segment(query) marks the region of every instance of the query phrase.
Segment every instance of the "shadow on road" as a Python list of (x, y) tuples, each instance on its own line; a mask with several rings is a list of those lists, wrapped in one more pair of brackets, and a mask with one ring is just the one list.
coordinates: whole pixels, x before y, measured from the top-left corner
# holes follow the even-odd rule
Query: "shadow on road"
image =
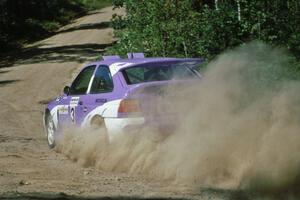
[(92, 43), (90, 44), (86, 44), (70, 45), (54, 47), (40, 48), (42, 47), (37, 46), (29, 48), (26, 48), (18, 52), (11, 53), (11, 55), (4, 56), (0, 57), (0, 68), (13, 66), (15, 64), (31, 64), (43, 62), (84, 62), (88, 60), (92, 57), (100, 56), (104, 49), (113, 45), (113, 43), (105, 44), (96, 44)]
[(0, 87), (10, 84), (15, 83), (13, 82), (17, 82), (20, 80), (0, 80)]
[(10, 70), (2, 70), (4, 71), (0, 71), (0, 74), (2, 74), (10, 72)]
[(75, 31), (81, 30), (98, 29), (102, 29), (109, 28), (110, 26), (110, 22), (101, 22), (99, 23), (94, 23), (84, 24), (70, 28), (56, 32), (57, 34), (61, 33), (65, 33)]
[(217, 189), (207, 188), (203, 188), (197, 195), (193, 195), (189, 197), (180, 198), (164, 197), (149, 197), (127, 196), (98, 196), (100, 197), (94, 196), (95, 197), (69, 195), (62, 193), (55, 194), (51, 193), (21, 193), (15, 192), (7, 193), (0, 195), (0, 200), (120, 200), (118, 199), (125, 200), (181, 200), (196, 199), (194, 198), (205, 200), (215, 199), (224, 200), (260, 200), (264, 199), (273, 200), (279, 200), (286, 199), (287, 195), (291, 199), (299, 199), (297, 193), (285, 193), (287, 192), (279, 193), (270, 193), (258, 192), (243, 190)]
[(236, 190), (230, 189), (222, 189), (206, 188), (201, 190), (201, 199), (212, 199), (233, 200), (263, 200), (261, 199), (268, 200), (280, 200), (287, 199), (288, 196), (290, 200), (291, 199), (299, 199), (300, 195), (299, 196), (298, 190), (296, 190), (292, 188), (282, 191), (273, 191), (253, 190), (244, 190), (234, 189)]
[(42, 193), (44, 194), (36, 193), (12, 193), (8, 194), (0, 195), (0, 199), (3, 200), (147, 200), (186, 200), (182, 198), (172, 198), (152, 197), (148, 198), (134, 197), (114, 196), (116, 197), (89, 197), (79, 196), (67, 195), (63, 193), (57, 194), (50, 194)]
[[(0, 68), (6, 67), (10, 67), (16, 64), (32, 64), (42, 62), (81, 62), (90, 61), (94, 57), (100, 56), (104, 52), (105, 48), (109, 47), (113, 45), (113, 43), (103, 44), (91, 43), (89, 44), (84, 44), (68, 45), (51, 47), (43, 48), (42, 45), (49, 45), (47, 44), (37, 45), (32, 47), (20, 49), (13, 52), (9, 52), (5, 54), (0, 55)], [(56, 34), (65, 33), (79, 30), (100, 29), (110, 28), (110, 22), (101, 22), (99, 23), (93, 23), (83, 24), (63, 30), (54, 33)], [(6, 72), (0, 72), (1, 74)]]

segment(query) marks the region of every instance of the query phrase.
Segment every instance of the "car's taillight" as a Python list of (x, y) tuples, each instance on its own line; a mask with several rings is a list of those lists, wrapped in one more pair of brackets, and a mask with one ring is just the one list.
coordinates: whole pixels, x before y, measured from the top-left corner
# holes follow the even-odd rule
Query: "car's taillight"
[(121, 101), (119, 107), (118, 112), (121, 113), (136, 113), (140, 112), (140, 105), (138, 100), (130, 99), (125, 99)]

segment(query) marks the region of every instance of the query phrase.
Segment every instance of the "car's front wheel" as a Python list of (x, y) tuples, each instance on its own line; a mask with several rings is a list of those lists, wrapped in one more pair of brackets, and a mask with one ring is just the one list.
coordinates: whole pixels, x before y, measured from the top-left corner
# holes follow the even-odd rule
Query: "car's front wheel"
[(47, 139), (48, 145), (50, 148), (54, 148), (55, 146), (55, 133), (56, 131), (54, 123), (51, 115), (49, 115), (51, 114), (47, 115), (46, 120), (46, 127)]

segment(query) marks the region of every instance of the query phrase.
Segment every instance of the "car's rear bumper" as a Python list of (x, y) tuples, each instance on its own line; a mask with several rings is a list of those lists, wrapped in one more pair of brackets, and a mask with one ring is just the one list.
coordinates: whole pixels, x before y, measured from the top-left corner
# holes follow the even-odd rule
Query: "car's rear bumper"
[(144, 126), (145, 125), (145, 121), (144, 117), (137, 117), (133, 118), (105, 118), (105, 124), (111, 138), (118, 134), (133, 131), (137, 131), (141, 130)]
[(105, 124), (109, 134), (112, 138), (117, 135), (123, 133), (133, 132), (140, 131), (145, 128), (149, 130), (150, 130), (164, 134), (168, 134), (174, 132), (176, 128), (178, 125), (178, 118), (173, 116), (167, 116), (162, 117), (158, 116), (155, 118), (136, 117), (118, 118), (105, 118)]

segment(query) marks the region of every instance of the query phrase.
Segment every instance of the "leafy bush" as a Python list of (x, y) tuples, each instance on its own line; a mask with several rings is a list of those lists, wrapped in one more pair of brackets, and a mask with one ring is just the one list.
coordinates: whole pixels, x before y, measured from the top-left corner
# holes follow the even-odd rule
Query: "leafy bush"
[(85, 5), (85, 7), (89, 9), (90, 10), (100, 9), (106, 7), (106, 6), (110, 6), (112, 5), (112, 1), (110, 0), (81, 0), (81, 3)]
[(284, 46), (290, 50), (296, 56), (300, 57), (300, 1), (296, 0), (289, 0), (285, 1), (277, 0), (254, 1), (238, 0), (224, 0), (220, 1), (210, 0), (162, 0), (158, 1), (154, 0), (114, 0), (113, 3), (116, 7), (124, 6), (127, 13), (121, 20), (119, 16), (113, 19), (113, 25), (117, 30), (116, 35), (119, 39), (118, 44), (108, 51), (124, 54), (129, 51), (143, 51), (149, 56), (178, 56), (183, 57), (188, 56), (203, 57), (210, 60), (223, 51), (253, 40), (260, 40), (276, 46)]

